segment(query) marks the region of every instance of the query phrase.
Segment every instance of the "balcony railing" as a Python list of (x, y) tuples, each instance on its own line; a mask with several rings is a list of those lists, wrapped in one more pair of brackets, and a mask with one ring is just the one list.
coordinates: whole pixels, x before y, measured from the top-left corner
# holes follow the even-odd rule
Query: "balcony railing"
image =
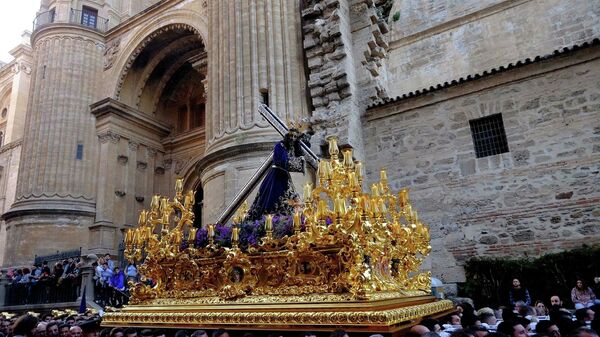
[(55, 10), (53, 9), (48, 11), (44, 12), (38, 14), (34, 20), (33, 25), (33, 31), (34, 31), (46, 25), (53, 23), (55, 20)]
[(71, 23), (76, 24), (97, 30), (101, 32), (106, 32), (108, 29), (108, 24), (109, 20), (96, 15), (96, 13), (90, 13), (89, 11), (81, 10), (71, 9), (69, 21)]
[(4, 306), (26, 305), (52, 303), (56, 303), (73, 302), (77, 300), (80, 291), (81, 283), (81, 276), (73, 279), (64, 279), (59, 281), (55, 280), (39, 281), (35, 283), (18, 283), (6, 285), (5, 301)]
[[(68, 23), (83, 26), (103, 33), (108, 30), (108, 19), (96, 15), (98, 14), (88, 11), (84, 11), (71, 8)], [(33, 23), (33, 32), (43, 27), (56, 22), (56, 14), (54, 9), (53, 9), (37, 15)]]

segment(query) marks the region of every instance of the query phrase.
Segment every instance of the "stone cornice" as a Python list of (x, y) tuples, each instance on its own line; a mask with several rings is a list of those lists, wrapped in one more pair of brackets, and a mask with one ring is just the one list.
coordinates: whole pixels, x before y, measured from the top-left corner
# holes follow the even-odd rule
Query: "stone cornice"
[(19, 139), (19, 140), (5, 144), (0, 148), (0, 154), (4, 153), (8, 151), (18, 147), (22, 145), (22, 139)]
[(31, 37), (31, 45), (35, 48), (36, 43), (45, 39), (62, 38), (71, 38), (85, 40), (94, 43), (105, 43), (104, 34), (98, 31), (81, 25), (68, 23), (52, 23), (54, 24), (45, 25), (34, 32)]
[(111, 123), (110, 119), (117, 119), (125, 122), (131, 125), (133, 128), (145, 130), (161, 138), (166, 136), (170, 133), (171, 129), (169, 126), (148, 115), (111, 98), (106, 98), (90, 105), (91, 112), (96, 118), (97, 128), (103, 124)]

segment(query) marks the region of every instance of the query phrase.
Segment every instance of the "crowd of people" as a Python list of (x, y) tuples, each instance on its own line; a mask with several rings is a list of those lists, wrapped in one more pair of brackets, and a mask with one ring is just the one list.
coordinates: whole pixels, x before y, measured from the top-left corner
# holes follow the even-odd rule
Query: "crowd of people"
[(62, 299), (60, 296), (66, 296), (68, 298), (77, 298), (81, 284), (81, 270), (83, 263), (78, 259), (70, 258), (62, 261), (58, 261), (51, 268), (47, 261), (27, 267), (9, 269), (6, 274), (11, 286), (11, 292), (10, 296), (15, 298), (9, 299), (12, 304), (26, 304), (38, 302), (47, 303), (52, 303)]
[(130, 281), (134, 283), (138, 281), (138, 273), (136, 263), (129, 263), (123, 270), (118, 266), (114, 262), (109, 254), (105, 254), (105, 256), (100, 258), (92, 264), (94, 270), (95, 300), (99, 305), (104, 306), (109, 305), (115, 307), (119, 307), (126, 303), (129, 296), (128, 294)]
[[(600, 330), (600, 314), (596, 315), (600, 308), (600, 302), (591, 288), (585, 285), (584, 280), (578, 279), (571, 293), (572, 306), (567, 309), (559, 295), (553, 295), (546, 301), (539, 299), (533, 302), (529, 292), (518, 279), (513, 279), (512, 287), (507, 295), (507, 305), (496, 308), (485, 307), (477, 309), (468, 301), (457, 303), (453, 312), (441, 318), (425, 317), (412, 326), (406, 333), (407, 337), (597, 337)], [(294, 336), (309, 337), (326, 336), (333, 337), (368, 336), (368, 334), (351, 333), (341, 330), (325, 333), (304, 332), (300, 333), (286, 332), (254, 332), (217, 330), (138, 329), (132, 328), (100, 328), (101, 315), (88, 310), (85, 314), (70, 315), (46, 314), (39, 319), (30, 313), (20, 316), (0, 315), (0, 337), (209, 337), (227, 337), (231, 336), (256, 337), (262, 336), (273, 337)], [(137, 270), (134, 271), (135, 265), (129, 265), (124, 273), (112, 263), (109, 255), (98, 260), (95, 277), (100, 287), (117, 287), (124, 286), (123, 279), (137, 280)], [(383, 335), (373, 334), (368, 337), (383, 337)], [(120, 276), (114, 281), (116, 275)]]

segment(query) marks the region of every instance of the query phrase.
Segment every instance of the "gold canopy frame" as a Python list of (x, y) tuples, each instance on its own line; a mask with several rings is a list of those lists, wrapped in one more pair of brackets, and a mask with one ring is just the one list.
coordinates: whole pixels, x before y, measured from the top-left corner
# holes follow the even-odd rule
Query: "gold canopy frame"
[(230, 329), (313, 330), (327, 330), (341, 328), (351, 331), (379, 332), (395, 334), (424, 316), (439, 316), (453, 309), (451, 301), (438, 301), (431, 294), (431, 272), (419, 270), (422, 260), (431, 251), (428, 226), (419, 219), (409, 200), (407, 188), (395, 195), (390, 191), (385, 170), (381, 170), (379, 182), (372, 183), (370, 193), (363, 191), (363, 168), (361, 162), (353, 160), (351, 148), (343, 149), (341, 158), (336, 137), (328, 137), (330, 159), (319, 161), (317, 187), (307, 184), (303, 187), (303, 201), (295, 200), (297, 210), (293, 216), (292, 230), (282, 237), (274, 236), (273, 216), (267, 215), (263, 226), (264, 234), (258, 245), (241, 245), (240, 232), (248, 208), (246, 204), (239, 209), (233, 220), (228, 241), (217, 244), (214, 224), (206, 226), (207, 244), (198, 245), (193, 220), (194, 192), (189, 190), (184, 196), (182, 179), (177, 179), (174, 200), (158, 196), (153, 197), (150, 211), (141, 211), (138, 227), (125, 234), (126, 256), (131, 261), (144, 261), (139, 270), (141, 274), (153, 280), (153, 285), (142, 283), (132, 285), (130, 305), (120, 310), (108, 311), (103, 318), (103, 324), (109, 326), (225, 327)]

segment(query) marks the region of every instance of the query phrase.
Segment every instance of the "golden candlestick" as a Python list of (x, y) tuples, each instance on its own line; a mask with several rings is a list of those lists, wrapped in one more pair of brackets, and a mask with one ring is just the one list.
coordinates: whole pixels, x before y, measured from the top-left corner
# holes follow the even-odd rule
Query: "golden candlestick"
[(293, 216), (293, 225), (295, 234), (297, 234), (300, 232), (301, 228), (301, 219), (300, 212), (296, 211)]
[(373, 197), (379, 197), (380, 195), (379, 187), (378, 184), (373, 183), (371, 186), (371, 193)]
[(266, 216), (265, 227), (265, 231), (268, 233), (273, 231), (272, 218), (274, 217), (270, 214), (269, 214), (267, 215)]
[(181, 197), (183, 190), (183, 178), (177, 178), (175, 184), (175, 189), (176, 195), (179, 199)]
[(312, 190), (312, 184), (311, 184), (307, 182), (304, 186), (303, 193), (303, 198), (305, 201), (306, 202), (310, 202), (311, 198)]
[(232, 243), (232, 247), (236, 247), (238, 246), (239, 236), (239, 228), (235, 226), (232, 229), (232, 239), (231, 237)]
[(146, 221), (146, 211), (144, 210), (142, 210), (139, 215), (138, 221), (138, 225), (142, 226), (145, 225)]
[(197, 232), (197, 228), (193, 227), (192, 226), (189, 230), (188, 237), (188, 241), (190, 246), (193, 246), (195, 241)]
[(343, 155), (343, 163), (344, 167), (348, 169), (352, 169), (354, 166), (354, 162), (352, 156), (353, 156), (353, 152), (352, 148), (346, 148), (348, 149), (344, 149), (342, 153)]
[(211, 224), (209, 225), (208, 226), (208, 240), (209, 244), (213, 244), (215, 240), (215, 225)]
[(329, 153), (332, 159), (337, 159), (337, 157), (339, 153), (338, 144), (337, 145), (338, 140), (337, 136), (331, 135), (333, 136), (329, 136), (325, 139), (328, 141), (328, 145)]
[(399, 205), (402, 209), (403, 208), (408, 204), (408, 190), (407, 188), (403, 188), (398, 194), (398, 199)]
[(154, 212), (158, 211), (160, 204), (160, 196), (158, 195), (154, 195), (152, 198), (151, 204), (151, 208), (153, 212)]

